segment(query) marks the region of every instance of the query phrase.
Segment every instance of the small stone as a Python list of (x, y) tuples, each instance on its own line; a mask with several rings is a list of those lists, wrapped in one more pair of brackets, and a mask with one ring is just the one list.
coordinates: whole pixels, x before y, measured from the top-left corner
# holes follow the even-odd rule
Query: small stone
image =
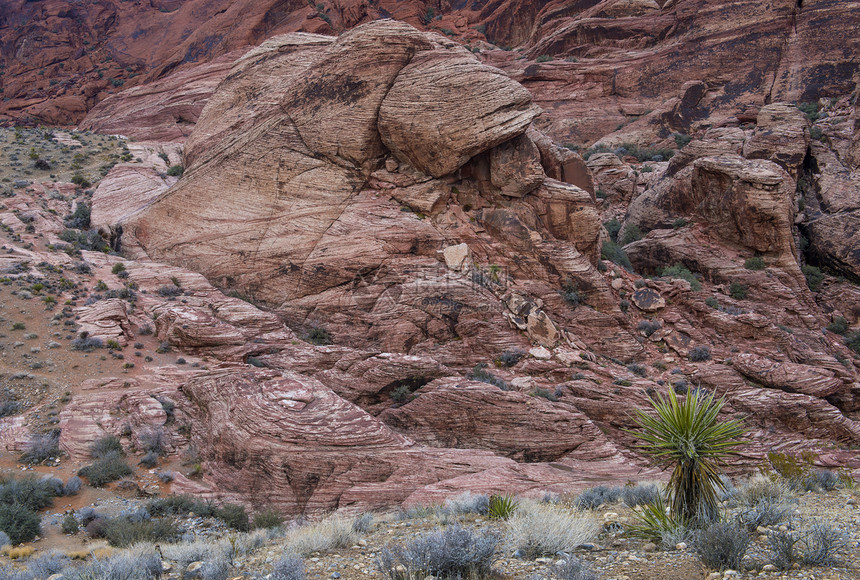
[(648, 553), (655, 552), (657, 548), (657, 546), (653, 543), (649, 542), (642, 546), (642, 551)]
[(469, 246), (465, 243), (462, 243), (457, 245), (446, 247), (442, 252), (447, 268), (454, 270), (462, 270), (467, 264), (470, 254)]
[(767, 564), (762, 567), (762, 571), (767, 572), (772, 572), (777, 570), (776, 566), (772, 564)]
[(784, 532), (788, 530), (787, 526), (783, 525), (782, 525), (780, 526), (779, 527), (779, 531)]
[(620, 278), (614, 278), (611, 283), (611, 287), (616, 290), (619, 290), (624, 287), (624, 280)]
[(762, 526), (758, 526), (756, 529), (757, 533), (762, 534), (766, 534), (768, 533), (768, 529)]
[(714, 573), (710, 573), (707, 577), (707, 580), (718, 580), (722, 577), (720, 573), (718, 572), (712, 572)]
[(533, 357), (540, 360), (548, 360), (552, 357), (552, 353), (546, 348), (542, 346), (538, 346), (533, 348), (529, 350), (529, 354)]
[(538, 558), (534, 559), (535, 563), (546, 564), (550, 564), (553, 562), (551, 558), (540, 557), (542, 558)]
[(341, 576), (342, 575), (338, 572), (335, 572), (331, 574), (330, 578), (335, 579), (335, 580), (340, 578)]
[(738, 572), (734, 570), (730, 569), (728, 569), (723, 572), (723, 577), (729, 577), (738, 576)]
[(47, 580), (64, 580), (65, 577), (62, 574), (58, 573), (52, 575), (47, 578)]
[(636, 290), (631, 297), (631, 299), (635, 306), (641, 310), (648, 312), (653, 312), (661, 309), (666, 306), (666, 301), (657, 291), (647, 287)]
[(687, 544), (684, 542), (680, 542), (676, 544), (675, 548), (680, 551), (684, 550), (687, 548)]
[(608, 512), (604, 514), (604, 519), (606, 522), (618, 520), (619, 514), (615, 512)]

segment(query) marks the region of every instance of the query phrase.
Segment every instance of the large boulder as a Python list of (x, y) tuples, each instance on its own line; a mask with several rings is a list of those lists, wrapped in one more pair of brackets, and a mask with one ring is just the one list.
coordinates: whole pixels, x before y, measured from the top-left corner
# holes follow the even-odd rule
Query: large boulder
[(775, 162), (796, 178), (805, 157), (809, 143), (809, 122), (805, 114), (792, 104), (786, 103), (775, 103), (762, 107), (758, 115), (756, 130), (744, 146), (743, 155), (750, 159), (767, 159)]

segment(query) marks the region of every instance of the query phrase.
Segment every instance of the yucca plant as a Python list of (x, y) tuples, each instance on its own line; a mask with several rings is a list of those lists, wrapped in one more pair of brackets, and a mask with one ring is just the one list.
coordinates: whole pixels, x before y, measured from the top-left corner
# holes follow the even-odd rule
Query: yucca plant
[(501, 495), (495, 494), (490, 496), (488, 508), (488, 516), (492, 519), (498, 519), (507, 520), (516, 510), (518, 506), (518, 503), (512, 495)]
[(704, 394), (699, 390), (692, 392), (680, 401), (674, 391), (670, 389), (668, 400), (658, 394), (656, 399), (650, 399), (656, 416), (637, 409), (635, 420), (641, 430), (632, 432), (645, 443), (639, 446), (643, 452), (654, 457), (657, 464), (665, 467), (674, 466), (668, 487), (671, 499), (671, 512), (676, 519), (693, 525), (700, 526), (715, 521), (719, 515), (717, 491), (724, 488), (718, 468), (725, 457), (735, 452), (736, 447), (743, 442), (737, 439), (745, 432), (739, 419), (724, 422), (718, 421), (718, 415), (725, 403), (724, 399), (716, 400), (713, 394)]

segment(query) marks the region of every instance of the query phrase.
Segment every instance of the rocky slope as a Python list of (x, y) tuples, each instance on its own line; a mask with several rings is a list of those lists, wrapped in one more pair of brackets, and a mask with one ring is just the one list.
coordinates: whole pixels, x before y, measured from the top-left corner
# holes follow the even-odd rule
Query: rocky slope
[[(191, 68), (104, 101), (90, 116), (87, 127), (121, 133), (140, 119), (140, 136), (183, 141), (184, 175), (177, 181), (160, 173), (180, 160), (177, 144), (132, 145), (129, 161), (113, 167), (92, 196), (92, 224), (122, 258), (89, 251), (82, 258), (119, 294), (80, 306), (76, 331), (128, 346), (151, 326), (164, 347), (177, 349), (199, 366), (147, 368), (128, 379), (96, 378), (60, 413), (61, 445), (73, 458), (83, 459), (87, 441), (108, 432), (135, 448), (142, 432), (158, 428), (169, 434), (172, 453), (196, 450), (202, 480), (177, 479), (174, 487), (220, 498), (271, 504), (290, 514), (424, 502), (469, 490), (537, 493), (653, 474), (635, 449), (630, 414), (658, 392), (706, 389), (727, 398), (726, 416), (744, 416), (750, 438), (733, 469), (750, 470), (769, 450), (817, 452), (819, 464), (860, 469), (854, 448), (860, 438), (858, 359), (829, 324), (843, 320), (841, 332), (857, 331), (860, 269), (855, 243), (858, 205), (856, 97), (844, 93), (818, 102), (808, 115), (787, 102), (766, 102), (759, 84), (721, 103), (705, 82), (685, 84), (675, 114), (708, 102), (684, 126), (646, 116), (603, 141), (647, 139), (683, 127), (696, 134), (679, 152), (626, 146), (576, 153), (553, 142), (565, 129), (553, 119), (584, 119), (597, 135), (607, 122), (558, 105), (534, 94), (445, 35), (423, 32), (396, 20), (380, 20), (331, 36), (303, 33), (274, 36), (229, 65), (214, 60), (196, 77)], [(10, 202), (2, 220), (16, 232), (39, 227), (30, 244), (61, 244), (62, 222), (42, 201), (52, 188), (36, 184)], [(626, 27), (645, 15), (673, 15), (705, 3), (578, 3), (570, 27), (604, 19)], [(114, 269), (117, 262), (140, 293), (132, 308)], [(788, 7), (773, 2), (773, 22), (826, 3)], [(67, 260), (21, 248), (32, 260), (68, 266)], [(842, 280), (810, 269), (808, 260), (845, 275)], [(562, 78), (557, 87), (590, 86), (583, 78)], [(647, 89), (631, 81), (628, 90), (649, 101)], [(563, 71), (577, 62), (534, 63)], [(6, 445), (19, 447), (25, 434), (19, 428)], [(740, 15), (752, 19), (750, 6), (734, 3)], [(719, 41), (708, 54), (729, 53)], [(498, 59), (509, 71), (521, 63)]]

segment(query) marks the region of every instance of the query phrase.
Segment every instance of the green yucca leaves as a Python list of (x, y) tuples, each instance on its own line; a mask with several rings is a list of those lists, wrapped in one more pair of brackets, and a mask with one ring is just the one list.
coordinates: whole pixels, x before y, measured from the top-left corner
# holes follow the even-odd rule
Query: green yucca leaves
[(649, 399), (657, 415), (651, 415), (637, 409), (635, 418), (640, 430), (632, 433), (645, 442), (639, 446), (643, 452), (654, 457), (658, 465), (674, 468), (668, 485), (671, 497), (671, 511), (674, 517), (680, 520), (700, 525), (716, 520), (718, 515), (717, 490), (724, 488), (717, 469), (724, 458), (735, 452), (736, 447), (743, 442), (737, 439), (745, 432), (739, 420), (718, 422), (718, 415), (725, 403), (724, 399), (715, 400), (714, 395), (693, 391), (681, 402), (670, 388), (668, 400), (658, 394), (656, 399)]
[(499, 495), (495, 494), (489, 497), (488, 516), (492, 519), (498, 519), (507, 520), (518, 507), (518, 503), (512, 495)]

